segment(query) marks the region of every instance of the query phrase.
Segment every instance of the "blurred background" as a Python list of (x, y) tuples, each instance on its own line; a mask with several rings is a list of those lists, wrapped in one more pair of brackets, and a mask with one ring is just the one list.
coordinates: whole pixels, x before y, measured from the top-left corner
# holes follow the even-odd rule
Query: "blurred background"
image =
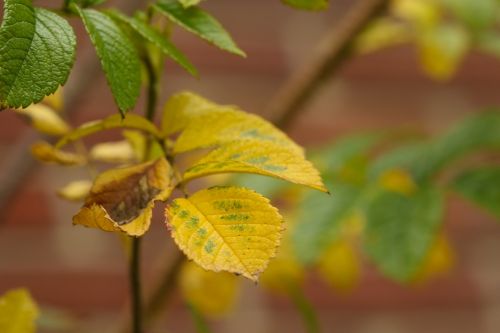
[[(128, 292), (126, 256), (116, 235), (71, 226), (71, 218), (81, 205), (60, 200), (54, 192), (72, 180), (85, 177), (85, 170), (42, 165), (32, 160), (28, 147), (37, 137), (27, 124), (13, 112), (5, 111), (0, 114), (0, 170), (2, 191), (0, 217), (0, 295), (11, 288), (26, 287), (46, 312), (44, 323), (47, 332), (112, 332), (122, 321), (127, 309)], [(435, 43), (442, 48), (455, 50), (442, 55), (434, 49), (422, 51), (408, 35), (383, 28), (374, 35), (361, 40), (343, 64), (314, 94), (288, 126), (287, 131), (292, 138), (305, 147), (324, 146), (348, 135), (367, 131), (388, 130), (437, 136), (465, 117), (500, 104), (500, 59), (495, 57), (496, 43), (487, 47), (463, 46), (460, 33), (453, 32)], [(453, 333), (478, 332), (500, 332), (500, 226), (496, 218), (451, 192), (447, 197), (444, 227), (450, 249), (438, 274), (418, 283), (401, 283), (384, 275), (359, 251), (360, 267), (344, 272), (354, 283), (345, 288), (336, 288), (312, 271), (305, 276), (304, 293), (316, 311), (323, 332), (379, 333), (404, 332)], [(182, 90), (191, 90), (219, 103), (235, 105), (269, 119), (269, 104), (293, 73), (307, 65), (322, 39), (343, 22), (360, 0), (332, 0), (329, 9), (323, 12), (303, 12), (284, 6), (278, 1), (208, 0), (202, 5), (222, 22), (248, 56), (244, 59), (225, 54), (180, 30), (174, 31), (174, 40), (200, 70), (200, 79), (192, 78), (168, 60), (165, 70), (162, 103), (173, 93)], [(209, 320), (214, 332), (305, 332), (304, 324), (290, 298), (239, 278), (238, 295), (229, 313)], [(79, 41), (76, 69), (69, 80), (67, 92), (73, 94), (69, 118), (74, 125), (116, 113), (116, 108), (103, 75), (95, 64), (94, 51), (80, 23), (73, 22)], [(159, 275), (176, 254), (159, 206), (155, 214), (152, 230), (144, 236), (143, 273), (146, 292), (153, 288)], [(151, 332), (195, 332), (191, 316), (176, 290), (164, 314)], [(89, 143), (116, 138), (116, 132), (91, 136)], [(88, 75), (84, 91), (78, 91), (75, 82), (76, 76)], [(453, 12), (448, 11), (439, 20), (454, 22)], [(41, 5), (55, 6), (53, 1), (35, 1)], [(486, 11), (496, 17), (499, 13), (498, 7)], [(110, 2), (130, 7), (126, 0)], [(424, 12), (415, 21), (430, 19)], [(396, 21), (412, 20), (411, 16), (403, 16)]]

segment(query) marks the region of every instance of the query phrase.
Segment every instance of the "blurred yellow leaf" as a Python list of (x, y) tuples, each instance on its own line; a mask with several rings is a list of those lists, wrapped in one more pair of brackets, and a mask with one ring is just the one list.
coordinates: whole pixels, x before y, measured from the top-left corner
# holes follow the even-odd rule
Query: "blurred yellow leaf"
[(16, 289), (7, 292), (7, 293), (0, 297), (0, 332), (5, 333), (33, 333), (36, 331), (35, 326), (35, 321), (39, 315), (39, 309), (27, 290), (23, 289)]
[(67, 152), (57, 149), (53, 146), (46, 142), (42, 141), (36, 143), (32, 145), (31, 150), (32, 155), (39, 160), (43, 162), (50, 163), (54, 163), (64, 165), (81, 165), (86, 163), (86, 160), (83, 156)]
[(169, 98), (164, 108), (161, 127), (162, 131), (166, 136), (180, 131), (184, 129), (192, 118), (199, 115), (204, 112), (217, 106), (217, 105), (200, 96), (190, 92), (180, 92)]
[(460, 25), (443, 24), (421, 35), (417, 41), (422, 65), (426, 73), (433, 78), (437, 80), (447, 80), (455, 73), (467, 52), (469, 47), (469, 37), (466, 31)]
[(240, 111), (232, 107), (219, 106), (208, 110), (211, 112), (202, 112), (191, 119), (175, 143), (174, 148), (174, 153), (181, 153), (197, 149), (206, 148), (232, 143), (236, 141), (244, 142), (254, 142), (255, 145), (265, 142), (288, 149), (299, 155), (304, 155), (303, 149), (292, 141), (286, 134), (282, 132), (273, 125), (258, 116)]
[(174, 200), (166, 210), (167, 223), (171, 229), (173, 238), (182, 251), (191, 259), (204, 268), (215, 271), (226, 271), (240, 274), (252, 280), (257, 281), (259, 275), (266, 267), (270, 259), (275, 256), (283, 232), (283, 220), (276, 208), (271, 205), (268, 200), (257, 193), (248, 189), (233, 187), (213, 187), (196, 193), (188, 198), (181, 198)]
[(434, 27), (439, 22), (441, 15), (440, 6), (436, 0), (392, 0), (391, 5), (391, 12), (397, 17), (405, 20), (413, 24), (419, 31)]
[(35, 104), (30, 106), (25, 109), (16, 110), (17, 113), (25, 117), (30, 120), (31, 124), (35, 129), (44, 134), (55, 136), (61, 136), (67, 134), (71, 129), (69, 125), (51, 108), (45, 105), (41, 104)]
[(183, 176), (183, 181), (189, 181), (193, 179), (213, 174), (222, 173), (251, 173), (271, 176), (299, 184), (305, 185), (318, 190), (326, 192), (328, 191), (323, 184), (319, 173), (310, 162), (305, 159), (301, 154), (282, 146), (273, 144), (272, 142), (264, 141), (258, 143), (243, 140), (224, 145), (214, 150), (187, 169)]
[(118, 114), (110, 116), (101, 120), (92, 121), (84, 124), (69, 133), (63, 137), (57, 142), (56, 147), (59, 148), (69, 143), (98, 132), (109, 129), (120, 128), (137, 129), (151, 134), (157, 137), (161, 137), (162, 135), (153, 123), (141, 116), (130, 113), (123, 118)]
[(81, 180), (79, 181), (74, 181), (68, 184), (62, 188), (57, 191), (59, 196), (70, 201), (81, 201), (85, 199), (89, 193), (92, 186), (92, 182), (88, 180)]
[(110, 163), (129, 163), (135, 159), (136, 155), (129, 141), (123, 140), (125, 141), (109, 142), (96, 144), (90, 151), (89, 155), (92, 160), (100, 161)]
[(84, 205), (73, 219), (74, 224), (88, 227), (97, 228), (107, 231), (122, 231), (131, 236), (142, 236), (148, 229), (151, 221), (153, 205), (156, 200), (166, 200), (172, 191), (171, 176), (171, 168), (166, 159), (162, 158), (157, 160), (128, 167), (107, 170), (97, 177), (86, 200)]
[(57, 89), (55, 93), (52, 94), (45, 97), (42, 102), (47, 105), (49, 106), (59, 113), (63, 110), (64, 103), (63, 92), (63, 88), (62, 86)]
[(225, 272), (214, 272), (205, 270), (193, 262), (188, 261), (184, 263), (179, 276), (179, 287), (184, 299), (189, 303), (195, 306), (203, 315), (213, 317), (218, 317), (227, 313), (233, 306), (237, 297), (238, 291), (238, 280), (235, 275)]
[(361, 266), (355, 250), (350, 242), (346, 240), (339, 240), (331, 245), (329, 249), (323, 254), (318, 263), (318, 271), (321, 277), (333, 288), (342, 292), (350, 292), (358, 285), (360, 277)]
[(387, 47), (410, 42), (413, 37), (408, 25), (388, 18), (382, 18), (375, 21), (364, 31), (356, 39), (354, 47), (358, 53), (370, 53)]
[(452, 247), (447, 237), (443, 234), (439, 234), (436, 239), (427, 256), (419, 270), (412, 280), (413, 283), (417, 284), (425, 282), (440, 275), (443, 275), (451, 270), (455, 264), (455, 255)]
[(410, 173), (405, 170), (401, 169), (393, 169), (385, 171), (379, 178), (379, 183), (384, 189), (406, 195), (410, 195), (416, 191), (417, 187)]

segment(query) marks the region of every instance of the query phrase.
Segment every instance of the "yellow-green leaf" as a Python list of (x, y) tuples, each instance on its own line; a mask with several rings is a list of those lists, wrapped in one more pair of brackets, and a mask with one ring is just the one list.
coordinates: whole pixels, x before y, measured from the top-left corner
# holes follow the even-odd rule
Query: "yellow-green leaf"
[(276, 209), (270, 204), (268, 199), (253, 191), (247, 189), (234, 187), (216, 187), (202, 190), (187, 198), (181, 198), (174, 200), (166, 210), (167, 224), (171, 229), (174, 240), (183, 252), (203, 268), (215, 271), (226, 271), (240, 274), (252, 280), (257, 281), (259, 275), (266, 267), (270, 259), (275, 256), (283, 230), (283, 219)]
[(63, 151), (58, 149), (46, 142), (41, 141), (36, 143), (32, 145), (31, 150), (32, 155), (39, 160), (43, 162), (50, 163), (65, 165), (81, 165), (86, 163), (86, 160), (83, 156)]
[(304, 158), (303, 155), (287, 148), (269, 141), (263, 141), (256, 143), (250, 140), (242, 140), (221, 146), (214, 150), (197, 162), (184, 173), (183, 177), (183, 181), (187, 181), (212, 174), (237, 172), (240, 173), (252, 173), (275, 177), (291, 182), (308, 186), (315, 189), (326, 192), (328, 191), (324, 186), (318, 172), (311, 163)]
[(26, 289), (15, 289), (17, 290), (12, 290), (0, 297), (0, 332), (5, 333), (35, 333), (35, 321), (39, 315), (39, 309)]
[(192, 118), (218, 106), (214, 103), (196, 94), (185, 91), (176, 94), (169, 98), (169, 99), (164, 107), (161, 128), (164, 135), (169, 135), (180, 131), (184, 129)]
[(119, 115), (113, 115), (101, 120), (89, 122), (82, 125), (59, 140), (55, 147), (59, 148), (69, 143), (103, 130), (118, 128), (127, 128), (140, 130), (152, 134), (157, 137), (161, 137), (161, 134), (154, 124), (143, 117), (133, 114), (129, 114), (124, 118)]
[(158, 200), (166, 200), (172, 191), (171, 176), (171, 168), (166, 159), (162, 158), (157, 160), (128, 167), (108, 170), (97, 177), (86, 200), (84, 205), (73, 219), (73, 223), (106, 231), (122, 231), (131, 236), (140, 236), (148, 230), (150, 223), (154, 202)]
[(153, 160), (164, 156), (164, 152), (162, 147), (160, 143), (156, 140), (151, 140), (143, 133), (139, 131), (129, 130), (125, 130), (122, 134), (129, 143), (133, 151), (135, 157), (137, 161), (144, 161)]
[(211, 317), (219, 317), (227, 313), (233, 306), (237, 297), (238, 291), (238, 278), (232, 274), (225, 272), (217, 272), (207, 271), (191, 261), (186, 261), (181, 269), (179, 280), (179, 287), (184, 299), (190, 304), (196, 307), (203, 315)]
[(250, 114), (236, 109), (232, 107), (219, 106), (192, 118), (185, 129), (178, 138), (174, 146), (174, 153), (181, 153), (202, 148), (207, 148), (237, 141), (252, 141), (256, 144), (263, 142), (270, 142), (288, 149), (297, 153), (303, 155), (303, 149), (292, 141), (289, 137), (274, 126), (257, 115)]
[(436, 277), (444, 275), (452, 269), (455, 263), (455, 253), (447, 237), (443, 234), (439, 234), (421, 266), (418, 271), (412, 279), (412, 282), (416, 284), (424, 283)]
[(50, 107), (42, 104), (35, 104), (30, 106), (25, 109), (16, 110), (17, 113), (27, 118), (35, 129), (44, 134), (56, 136), (61, 136), (67, 134), (71, 129), (69, 125)]
[(417, 39), (421, 62), (424, 69), (428, 75), (437, 80), (444, 80), (448, 79), (454, 74), (467, 52), (469, 47), (469, 37), (464, 28), (458, 25), (448, 24), (444, 24), (422, 34), (421, 38)]
[(90, 158), (94, 160), (99, 161), (110, 163), (127, 163), (132, 161), (135, 159), (136, 155), (129, 141), (124, 140), (122, 141), (101, 143), (93, 146), (89, 153)]
[(60, 197), (70, 201), (81, 201), (85, 199), (89, 193), (92, 186), (92, 182), (88, 180), (77, 180), (79, 181), (74, 181), (59, 189), (57, 193)]
[(355, 50), (360, 53), (368, 53), (380, 50), (381, 49), (392, 46), (410, 42), (412, 38), (411, 30), (407, 24), (388, 18), (381, 18), (370, 24), (356, 39), (354, 45)]
[(342, 292), (350, 292), (359, 283), (361, 266), (358, 257), (352, 244), (346, 240), (340, 240), (333, 243), (318, 262), (318, 271), (321, 277), (333, 288)]

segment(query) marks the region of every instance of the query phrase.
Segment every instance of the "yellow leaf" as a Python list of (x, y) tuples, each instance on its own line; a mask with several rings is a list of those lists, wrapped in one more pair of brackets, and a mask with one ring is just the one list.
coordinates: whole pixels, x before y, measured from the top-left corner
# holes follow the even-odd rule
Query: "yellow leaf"
[(435, 0), (392, 0), (391, 7), (391, 11), (395, 16), (411, 23), (420, 31), (433, 27), (439, 22), (441, 15), (440, 8)]
[(321, 191), (329, 192), (324, 186), (318, 172), (311, 163), (304, 158), (302, 154), (298, 154), (297, 152), (269, 141), (255, 142), (242, 140), (221, 146), (211, 152), (196, 163), (186, 171), (183, 177), (183, 181), (187, 181), (212, 174), (237, 172), (242, 173), (252, 173), (275, 177), (295, 183), (305, 185)]
[(356, 253), (352, 245), (346, 240), (339, 240), (331, 245), (329, 249), (324, 253), (318, 264), (318, 271), (321, 277), (333, 288), (342, 292), (349, 292), (359, 284), (360, 274), (361, 267)]
[(410, 42), (412, 38), (411, 30), (409, 28), (406, 24), (387, 18), (383, 18), (377, 20), (373, 23), (355, 39), (354, 49), (359, 53), (370, 53), (387, 47)]
[(32, 155), (42, 162), (53, 163), (64, 165), (81, 165), (86, 163), (86, 160), (83, 156), (67, 152), (57, 149), (53, 146), (46, 142), (41, 141), (36, 143), (32, 145), (31, 149)]
[(116, 142), (111, 142), (101, 143), (96, 145), (91, 148), (89, 155), (92, 160), (100, 161), (110, 163), (127, 163), (132, 161), (136, 158), (136, 154), (128, 141), (118, 141)]
[(287, 229), (278, 253), (275, 259), (272, 260), (267, 268), (261, 275), (260, 281), (263, 286), (273, 291), (284, 294), (289, 294), (298, 288), (302, 283), (305, 277), (304, 267), (300, 263), (294, 254), (290, 237), (291, 233), (291, 229)]
[(45, 97), (42, 102), (47, 105), (53, 108), (56, 112), (60, 113), (63, 109), (64, 103), (63, 92), (63, 88), (62, 86), (57, 89), (55, 93), (52, 94)]
[(426, 73), (433, 78), (437, 80), (445, 80), (450, 78), (456, 71), (466, 54), (469, 48), (469, 37), (464, 28), (458, 25), (446, 24), (437, 27), (423, 34), (417, 41), (422, 65)]
[(79, 181), (74, 181), (68, 184), (62, 188), (57, 191), (59, 196), (70, 201), (81, 201), (85, 199), (89, 193), (92, 186), (92, 182), (87, 180), (81, 180)]
[(205, 270), (193, 262), (189, 261), (184, 263), (179, 276), (179, 286), (184, 299), (194, 306), (206, 316), (217, 317), (224, 315), (231, 309), (235, 302), (238, 292), (238, 282), (237, 277), (232, 274), (225, 272), (214, 272)]
[(35, 333), (35, 321), (39, 315), (39, 311), (37, 306), (27, 290), (23, 289), (16, 289), (8, 292), (1, 297), (0, 298), (0, 332), (5, 333)]
[(122, 231), (131, 236), (141, 236), (148, 230), (150, 223), (154, 202), (158, 200), (166, 200), (172, 191), (171, 176), (172, 171), (167, 161), (162, 158), (157, 160), (128, 167), (113, 169), (104, 172), (97, 177), (86, 200), (84, 205), (73, 219), (73, 224), (102, 229), (106, 231)]
[(132, 149), (134, 154), (137, 161), (142, 161), (153, 160), (164, 156), (163, 150), (161, 146), (157, 140), (149, 140), (147, 136), (143, 133), (139, 131), (129, 130), (125, 130), (122, 134), (129, 143)]
[(163, 134), (168, 135), (178, 132), (184, 129), (192, 118), (201, 114), (212, 108), (217, 107), (217, 105), (200, 96), (190, 92), (181, 92), (171, 96), (164, 107), (161, 127)]
[(198, 115), (190, 120), (188, 124), (175, 143), (174, 148), (174, 153), (181, 153), (197, 149), (213, 147), (238, 141), (245, 142), (252, 142), (256, 145), (264, 142), (273, 143), (278, 146), (289, 149), (297, 154), (304, 155), (303, 149), (292, 141), (288, 136), (271, 124), (258, 116), (240, 111), (232, 107), (225, 107), (221, 106)]
[(419, 270), (412, 280), (414, 284), (422, 283), (440, 275), (447, 273), (452, 269), (455, 263), (455, 257), (453, 249), (447, 237), (443, 234), (439, 234), (436, 239), (427, 256)]
[(270, 259), (275, 256), (281, 237), (283, 229), (283, 220), (276, 208), (271, 205), (268, 200), (257, 193), (248, 189), (233, 187), (215, 187), (200, 191), (188, 198), (181, 198), (174, 200), (166, 210), (167, 223), (171, 229), (174, 240), (183, 252), (191, 259), (204, 268), (215, 271), (226, 271), (240, 274), (252, 280), (257, 281), (259, 275), (266, 267)]
[(17, 113), (25, 117), (30, 120), (33, 127), (40, 132), (44, 134), (55, 136), (61, 136), (67, 134), (71, 129), (70, 127), (54, 110), (47, 106), (42, 104), (34, 104), (25, 109), (16, 110)]
[(161, 137), (161, 134), (154, 124), (145, 118), (134, 114), (128, 113), (125, 118), (118, 114), (110, 116), (104, 119), (86, 123), (77, 128), (60, 139), (56, 145), (57, 149), (69, 143), (100, 131), (117, 128), (127, 128), (140, 130), (151, 134), (157, 137)]
[(399, 193), (406, 195), (410, 195), (416, 191), (417, 187), (412, 177), (406, 170), (400, 169), (392, 169), (386, 171), (380, 176), (379, 183), (384, 189)]

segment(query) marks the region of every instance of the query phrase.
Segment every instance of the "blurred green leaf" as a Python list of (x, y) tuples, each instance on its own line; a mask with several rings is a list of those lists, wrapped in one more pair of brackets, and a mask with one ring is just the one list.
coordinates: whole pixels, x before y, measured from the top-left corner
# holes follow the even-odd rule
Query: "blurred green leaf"
[(432, 141), (428, 149), (426, 149), (422, 155), (412, 163), (411, 170), (417, 181), (425, 181), (439, 172), (445, 167), (457, 159), (477, 150), (500, 147), (500, 112), (495, 110), (470, 116), (465, 119), (455, 126), (446, 134)]
[(197, 5), (203, 0), (178, 0), (185, 8)]
[(470, 28), (476, 31), (490, 27), (495, 21), (498, 11), (498, 4), (497, 0), (442, 0), (443, 4), (450, 9), (455, 16)]
[(248, 188), (252, 189), (259, 193), (268, 198), (272, 198), (279, 194), (283, 190), (290, 187), (290, 184), (286, 181), (280, 179), (272, 178), (264, 176), (251, 174), (239, 174), (231, 178), (230, 183), (231, 185)]
[(334, 241), (340, 236), (343, 224), (353, 213), (359, 202), (361, 195), (361, 188), (351, 184), (338, 182), (330, 183), (325, 184), (333, 190), (332, 196), (328, 196), (316, 191), (309, 191), (302, 202), (297, 220), (298, 222), (292, 234), (292, 240), (295, 252), (299, 260), (305, 264), (313, 264)]
[(17, 289), (8, 292), (1, 297), (0, 298), (0, 332), (5, 333), (35, 333), (35, 321), (39, 315), (39, 311), (37, 306), (31, 297), (28, 291), (24, 289)]
[(474, 202), (496, 216), (498, 218), (500, 218), (500, 167), (487, 167), (479, 169), (467, 171), (457, 177), (452, 184), (453, 189), (460, 193), (466, 198)]
[(292, 7), (303, 10), (323, 10), (327, 8), (328, 8), (329, 2), (328, 0), (282, 0), (283, 3)]
[(442, 194), (436, 189), (431, 187), (423, 187), (412, 195), (408, 196), (388, 191), (380, 190), (367, 205), (366, 210), (365, 250), (382, 272), (388, 276), (402, 282), (408, 282), (417, 272), (427, 255), (442, 224), (443, 202)]
[(376, 181), (386, 170), (401, 169), (410, 171), (415, 162), (421, 158), (429, 148), (429, 144), (425, 142), (408, 142), (381, 155), (376, 158), (369, 167), (368, 174), (368, 178), (372, 181)]
[(154, 7), (161, 13), (180, 26), (210, 43), (224, 50), (237, 55), (245, 56), (245, 54), (235, 43), (229, 34), (217, 20), (199, 7), (193, 6), (185, 9), (180, 3), (175, 0), (160, 0)]

